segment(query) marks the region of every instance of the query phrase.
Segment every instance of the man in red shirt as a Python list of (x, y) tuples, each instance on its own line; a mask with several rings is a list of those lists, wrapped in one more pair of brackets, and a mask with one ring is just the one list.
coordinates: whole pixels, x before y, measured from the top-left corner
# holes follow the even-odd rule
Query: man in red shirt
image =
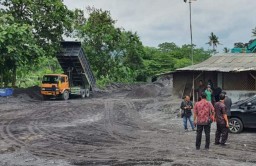
[(221, 93), (223, 94), (220, 94), (220, 101), (215, 104), (216, 119), (217, 127), (215, 139), (215, 145), (219, 145), (219, 144), (224, 146), (228, 138), (228, 132), (229, 124), (228, 120), (226, 107), (224, 103), (225, 99), (225, 94)]
[(201, 145), (202, 131), (204, 130), (206, 138), (206, 140), (205, 149), (209, 149), (210, 141), (210, 126), (212, 121), (214, 121), (214, 109), (212, 104), (206, 100), (206, 94), (203, 92), (201, 95), (202, 98), (201, 101), (200, 101), (195, 104), (194, 111), (194, 122), (196, 126), (197, 124), (197, 128), (196, 145), (196, 149), (199, 150)]

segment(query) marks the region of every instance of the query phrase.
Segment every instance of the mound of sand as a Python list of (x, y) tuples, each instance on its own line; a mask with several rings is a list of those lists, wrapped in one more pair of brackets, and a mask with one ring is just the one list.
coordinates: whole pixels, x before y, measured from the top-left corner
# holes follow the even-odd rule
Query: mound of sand
[(142, 85), (138, 87), (131, 90), (132, 91), (127, 94), (127, 97), (136, 98), (144, 98), (155, 97), (159, 96), (159, 95), (161, 91), (162, 87), (157, 84), (145, 84), (147, 85)]
[(38, 86), (32, 86), (34, 87), (24, 88), (18, 88), (14, 89), (14, 91), (13, 96), (15, 97), (24, 98), (28, 98), (28, 97), (35, 100), (42, 100), (42, 95), (40, 93), (40, 87)]
[(118, 90), (118, 91), (122, 90), (125, 91), (129, 91), (135, 88), (141, 87), (139, 86), (146, 84), (144, 83), (134, 83), (130, 84), (126, 83), (111, 83), (110, 85), (106, 86), (105, 90), (110, 91), (114, 91)]
[[(136, 98), (150, 98), (159, 96), (166, 97), (171, 96), (172, 94), (172, 89), (169, 83), (171, 81), (167, 80), (161, 80), (163, 81), (159, 81), (152, 83), (147, 83), (149, 84), (143, 83), (128, 84), (122, 83), (113, 83), (109, 85), (104, 89), (95, 88), (93, 92), (93, 97), (100, 97), (105, 96), (110, 94), (123, 93), (125, 97)], [(20, 98), (24, 99), (43, 100), (42, 96), (40, 93), (40, 87), (38, 86), (32, 86), (34, 87), (24, 88), (15, 88), (13, 93), (13, 97)]]
[(172, 96), (172, 80), (168, 78), (162, 78), (152, 83), (148, 84), (139, 84), (139, 86), (131, 88), (131, 93), (130, 91), (127, 95), (127, 97), (136, 98), (146, 98), (155, 97), (159, 96), (166, 97)]

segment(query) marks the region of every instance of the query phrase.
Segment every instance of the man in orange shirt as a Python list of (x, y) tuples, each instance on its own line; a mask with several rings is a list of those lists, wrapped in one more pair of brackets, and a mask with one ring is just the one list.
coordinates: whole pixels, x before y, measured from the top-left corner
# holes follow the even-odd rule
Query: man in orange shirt
[(201, 96), (202, 97), (201, 101), (200, 101), (195, 104), (194, 111), (194, 123), (197, 127), (196, 145), (196, 149), (199, 150), (201, 145), (202, 131), (204, 130), (206, 138), (206, 140), (205, 149), (209, 149), (210, 141), (210, 130), (211, 122), (215, 121), (214, 120), (214, 108), (212, 104), (206, 100), (206, 94), (203, 92)]

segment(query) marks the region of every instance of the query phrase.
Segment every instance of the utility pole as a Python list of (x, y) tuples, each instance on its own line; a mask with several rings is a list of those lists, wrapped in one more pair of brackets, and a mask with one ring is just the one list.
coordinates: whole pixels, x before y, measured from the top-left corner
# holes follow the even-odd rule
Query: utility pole
[[(193, 40), (192, 25), (192, 11), (191, 13), (192, 0), (190, 0), (189, 1), (189, 12), (190, 28), (190, 40), (191, 44), (190, 42), (191, 46), (191, 59), (192, 65), (194, 65), (193, 50)], [(193, 76), (192, 85), (193, 83), (192, 87), (193, 103), (195, 103), (195, 99), (194, 86), (195, 86), (194, 83), (194, 73), (193, 71)], [(184, 0), (185, 3), (187, 3), (187, 0)], [(195, 0), (193, 0), (193, 1), (197, 1)]]
[(193, 52), (193, 40), (192, 25), (192, 19), (191, 8), (191, 4), (192, 4), (191, 0), (189, 0), (189, 5), (190, 19), (190, 32), (191, 46), (191, 53), (192, 65), (194, 65)]
[(185, 3), (187, 3), (187, 1), (189, 2), (189, 13), (190, 27), (190, 40), (191, 44), (190, 42), (191, 46), (191, 57), (192, 65), (194, 65), (193, 52), (193, 40), (192, 25), (192, 10), (191, 12), (192, 5), (192, 1), (197, 1), (195, 0), (188, 0), (184, 0)]

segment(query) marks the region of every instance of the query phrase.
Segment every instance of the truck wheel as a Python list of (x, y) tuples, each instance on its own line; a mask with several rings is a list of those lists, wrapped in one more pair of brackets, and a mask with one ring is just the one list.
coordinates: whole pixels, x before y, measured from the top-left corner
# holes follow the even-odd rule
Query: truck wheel
[(82, 90), (81, 93), (81, 98), (85, 98), (86, 97), (86, 93), (85, 90)]
[(62, 99), (64, 100), (68, 100), (69, 98), (69, 93), (66, 89), (62, 95)]
[(86, 89), (85, 92), (86, 97), (88, 98), (90, 96), (90, 92), (89, 89)]

